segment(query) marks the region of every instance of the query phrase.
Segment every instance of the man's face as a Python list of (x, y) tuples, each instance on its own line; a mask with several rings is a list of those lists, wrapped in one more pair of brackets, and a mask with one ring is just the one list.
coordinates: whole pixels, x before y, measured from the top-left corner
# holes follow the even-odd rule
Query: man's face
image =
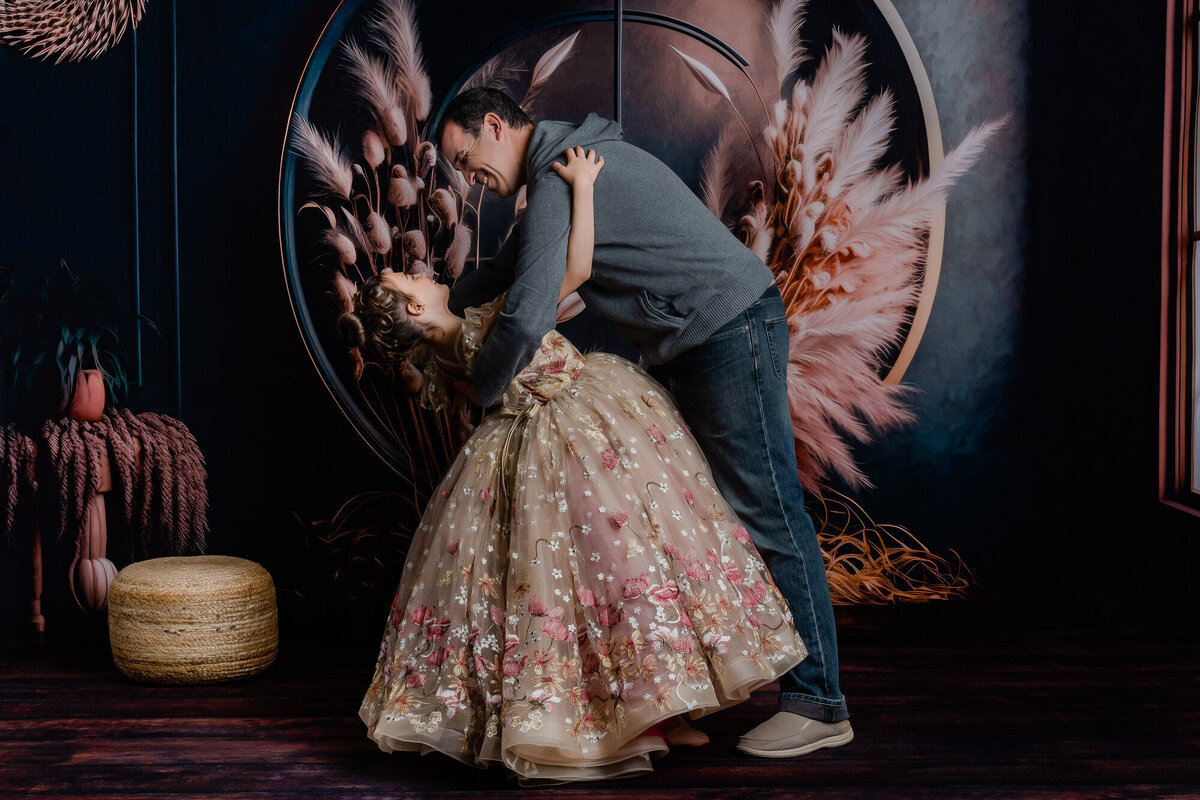
[(513, 194), (520, 185), (520, 160), (515, 153), (514, 141), (509, 127), (495, 114), (489, 113), (484, 116), (479, 135), (474, 137), (455, 122), (449, 120), (444, 127), (441, 143), (442, 151), (460, 172), (469, 184), (481, 183), (500, 197), (507, 197)]

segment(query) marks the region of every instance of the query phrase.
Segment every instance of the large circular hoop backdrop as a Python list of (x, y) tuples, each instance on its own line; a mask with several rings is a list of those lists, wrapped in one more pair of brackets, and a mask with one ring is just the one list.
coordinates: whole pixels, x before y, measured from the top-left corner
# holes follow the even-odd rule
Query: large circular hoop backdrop
[[(527, 75), (542, 55), (571, 36), (570, 54), (536, 95), (533, 118), (578, 120), (591, 111), (621, 119), (628, 140), (661, 157), (698, 193), (703, 158), (727, 126), (743, 118), (749, 130), (762, 131), (771, 120), (763, 117), (777, 97), (756, 95), (761, 77), (775, 70), (763, 24), (773, 4), (763, 0), (664, 1), (643, 3), (649, 10), (628, 10), (589, 3), (533, 4), (501, 15), (490, 3), (426, 4), (415, 13), (433, 92), (432, 112), (424, 127), (430, 137), (444, 103), (482, 67), (505, 55)], [(322, 241), (323, 222), (318, 212), (299, 213), (312, 194), (313, 181), (294, 150), (297, 117), (319, 128), (357, 137), (374, 124), (357, 102), (341, 54), (347, 41), (367, 42), (368, 17), (376, 10), (372, 0), (343, 0), (324, 28), (300, 78), (284, 140), (279, 187), (279, 231), (284, 274), (297, 324), (319, 374), (340, 408), (374, 452), (403, 477), (428, 484), (439, 477), (440, 466), (414, 457), (414, 442), (384, 420), (353, 376), (353, 367), (335, 327), (336, 309), (330, 286), (339, 264)], [(927, 175), (943, 158), (939, 125), (928, 81), (908, 33), (888, 0), (809, 0), (801, 33), (809, 58), (786, 83), (808, 78), (833, 39), (833, 28), (867, 38), (865, 81), (873, 94), (885, 89), (892, 92), (897, 123), (881, 164), (897, 164), (910, 180)], [(885, 361), (886, 383), (898, 383), (920, 343), (936, 289), (944, 234), (944, 212), (937, 212), (928, 231), (920, 293), (899, 344)], [(477, 232), (480, 258), (489, 257), (511, 223), (513, 205), (490, 196), (481, 199)], [(600, 320), (573, 322), (585, 345), (611, 346), (616, 342)], [(675, 50), (710, 68), (729, 95), (728, 100), (706, 89)], [(755, 148), (765, 153), (765, 146), (741, 133), (744, 167), (754, 173)], [(623, 19), (619, 37), (614, 29), (615, 17)], [(474, 29), (463, 39), (463, 20)]]

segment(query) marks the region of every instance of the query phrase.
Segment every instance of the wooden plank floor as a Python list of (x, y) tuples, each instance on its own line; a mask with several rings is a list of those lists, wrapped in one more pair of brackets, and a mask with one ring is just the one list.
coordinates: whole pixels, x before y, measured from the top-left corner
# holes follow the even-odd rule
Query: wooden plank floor
[(887, 609), (858, 613), (841, 625), (844, 688), (851, 700), (856, 739), (850, 746), (789, 760), (764, 760), (741, 755), (733, 747), (737, 735), (773, 712), (774, 693), (761, 691), (750, 702), (698, 723), (714, 740), (705, 748), (675, 751), (659, 762), (652, 777), (526, 791), (496, 773), (470, 770), (439, 756), (382, 755), (365, 737), (355, 712), (373, 664), (374, 648), (312, 647), (285, 640), (279, 661), (268, 672), (243, 682), (205, 687), (146, 687), (124, 679), (101, 646), (7, 644), (0, 653), (0, 797), (365, 798), (540, 796), (607, 800), (611, 798), (959, 798), (1141, 798), (1162, 800), (1200, 797), (1200, 639), (1141, 634), (1087, 634), (1021, 627), (920, 609)]

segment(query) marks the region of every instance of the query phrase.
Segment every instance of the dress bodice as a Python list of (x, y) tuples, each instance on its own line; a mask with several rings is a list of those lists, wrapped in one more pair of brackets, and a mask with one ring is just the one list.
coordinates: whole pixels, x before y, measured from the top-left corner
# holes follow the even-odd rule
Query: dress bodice
[[(453, 392), (454, 375), (469, 377), (473, 374), (475, 359), (504, 307), (504, 296), (481, 306), (465, 309), (463, 324), (454, 349), (454, 360), (432, 354), (424, 368), (425, 380), (421, 401), (425, 407), (436, 409), (446, 406)], [(530, 363), (519, 372), (504, 394), (502, 401), (506, 407), (520, 406), (531, 400), (543, 403), (563, 390), (579, 378), (585, 362), (584, 356), (559, 332), (552, 330), (545, 334)]]

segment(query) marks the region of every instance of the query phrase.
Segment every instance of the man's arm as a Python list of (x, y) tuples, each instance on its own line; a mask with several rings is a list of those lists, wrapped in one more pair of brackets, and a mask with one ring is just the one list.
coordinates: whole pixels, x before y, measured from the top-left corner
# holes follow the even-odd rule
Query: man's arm
[(498, 400), (520, 369), (528, 364), (546, 332), (554, 327), (556, 310), (565, 272), (571, 208), (571, 190), (564, 180), (549, 174), (532, 187), (522, 223), (520, 247), (514, 280), (506, 298), (505, 306), (475, 360), (475, 368), (472, 381), (483, 404), (490, 405)]
[(496, 298), (513, 284), (515, 267), (518, 259), (522, 224), (519, 222), (494, 256), (481, 264), (477, 264), (474, 270), (456, 281), (449, 296), (448, 305), (451, 312), (461, 316), (466, 308), (480, 305)]

